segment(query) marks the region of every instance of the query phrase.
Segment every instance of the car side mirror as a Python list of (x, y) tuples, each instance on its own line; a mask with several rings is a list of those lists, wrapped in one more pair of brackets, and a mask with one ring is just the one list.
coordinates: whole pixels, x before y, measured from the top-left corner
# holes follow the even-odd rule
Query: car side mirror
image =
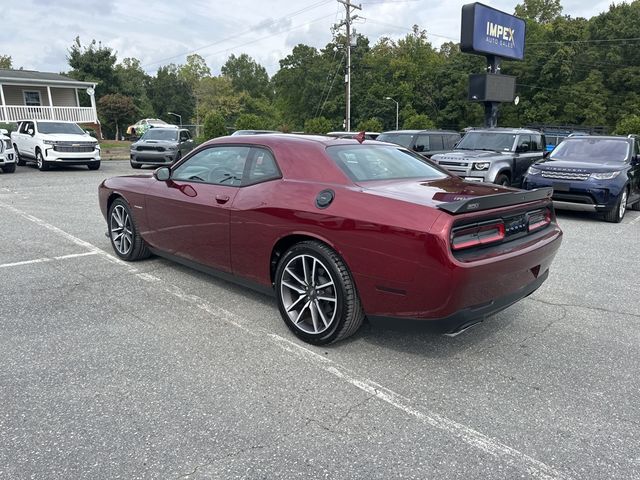
[(34, 130), (32, 129), (28, 129), (27, 132), (28, 135), (33, 136), (34, 134)]
[(157, 169), (156, 169), (153, 174), (154, 178), (159, 181), (167, 181), (169, 180), (171, 176), (171, 172), (169, 168), (167, 167), (161, 167)]
[(544, 159), (548, 158), (551, 152), (549, 151), (545, 151), (542, 156)]

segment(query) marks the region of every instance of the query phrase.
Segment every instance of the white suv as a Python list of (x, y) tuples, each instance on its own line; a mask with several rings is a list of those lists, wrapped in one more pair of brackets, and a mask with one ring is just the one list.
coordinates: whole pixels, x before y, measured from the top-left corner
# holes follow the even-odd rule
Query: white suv
[(16, 168), (16, 161), (14, 152), (10, 138), (7, 136), (9, 132), (5, 129), (0, 129), (0, 169), (5, 173), (13, 173)]
[(62, 121), (38, 120), (24, 120), (18, 123), (18, 130), (11, 133), (11, 139), (15, 152), (17, 165), (23, 165), (27, 162), (35, 162), (40, 170), (47, 170), (50, 166), (61, 165), (85, 165), (91, 170), (97, 170), (100, 166), (101, 159), (100, 154), (100, 148), (96, 139), (90, 136), (75, 123)]

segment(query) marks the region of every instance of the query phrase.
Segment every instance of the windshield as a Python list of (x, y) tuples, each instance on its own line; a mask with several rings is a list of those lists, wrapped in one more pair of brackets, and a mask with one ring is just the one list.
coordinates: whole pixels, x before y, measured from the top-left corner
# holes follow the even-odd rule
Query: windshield
[(176, 141), (178, 137), (178, 130), (158, 129), (149, 129), (141, 138), (141, 140), (155, 140)]
[(342, 170), (355, 182), (361, 181), (384, 180), (407, 178), (417, 178), (428, 180), (447, 178), (447, 174), (415, 154), (390, 146), (353, 145), (327, 147), (327, 152)]
[(555, 149), (550, 156), (551, 160), (566, 160), (589, 163), (618, 162), (623, 162), (628, 158), (630, 144), (624, 139), (583, 138), (568, 138), (561, 142)]
[(486, 132), (468, 132), (461, 140), (455, 148), (457, 149), (476, 150), (508, 151), (512, 151), (516, 135), (508, 133)]
[(84, 135), (86, 134), (78, 125), (74, 123), (56, 122), (37, 122), (38, 131), (43, 134), (69, 134)]
[(377, 140), (379, 141), (397, 144), (408, 148), (410, 145), (414, 134), (402, 134), (386, 133), (378, 135)]

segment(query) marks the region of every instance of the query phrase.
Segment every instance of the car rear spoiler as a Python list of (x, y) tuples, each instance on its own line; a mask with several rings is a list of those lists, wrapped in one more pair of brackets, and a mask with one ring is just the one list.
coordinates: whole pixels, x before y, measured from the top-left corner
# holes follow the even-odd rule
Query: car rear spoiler
[(545, 187), (532, 190), (475, 197), (457, 201), (438, 204), (437, 207), (450, 213), (455, 214), (466, 213), (503, 207), (546, 199), (550, 200), (552, 196), (553, 190), (551, 187)]

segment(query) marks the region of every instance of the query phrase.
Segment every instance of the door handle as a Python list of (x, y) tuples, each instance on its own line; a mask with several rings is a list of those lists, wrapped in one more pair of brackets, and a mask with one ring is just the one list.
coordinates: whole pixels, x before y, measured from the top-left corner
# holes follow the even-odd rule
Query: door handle
[(216, 202), (219, 204), (224, 204), (228, 202), (230, 197), (227, 195), (216, 195)]

